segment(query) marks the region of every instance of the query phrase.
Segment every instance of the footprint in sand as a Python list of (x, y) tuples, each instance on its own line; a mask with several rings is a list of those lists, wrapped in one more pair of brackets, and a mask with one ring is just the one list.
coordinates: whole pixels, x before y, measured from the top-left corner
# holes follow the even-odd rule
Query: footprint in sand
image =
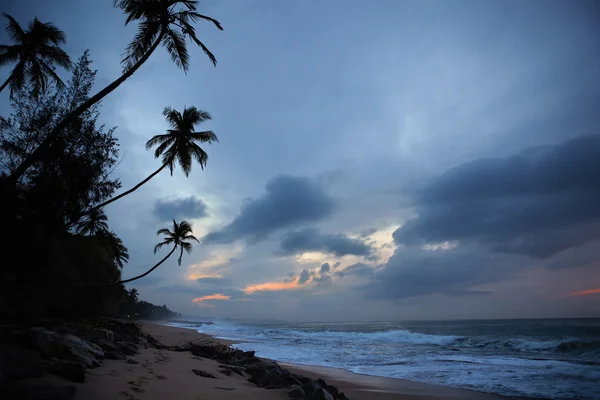
[(138, 393), (145, 393), (145, 390), (143, 388), (135, 387), (131, 387), (131, 391), (132, 390)]
[(162, 380), (167, 380), (167, 377), (163, 375), (156, 375), (156, 378)]

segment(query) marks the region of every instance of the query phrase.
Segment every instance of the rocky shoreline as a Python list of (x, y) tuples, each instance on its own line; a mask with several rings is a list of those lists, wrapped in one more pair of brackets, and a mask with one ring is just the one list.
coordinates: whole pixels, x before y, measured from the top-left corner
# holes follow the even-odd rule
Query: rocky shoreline
[[(111, 319), (102, 319), (91, 322), (81, 323), (48, 323), (27, 327), (5, 327), (0, 330), (0, 398), (26, 400), (73, 400), (77, 394), (77, 386), (68, 383), (85, 383), (87, 373), (100, 365), (106, 360), (115, 360), (133, 365), (139, 363), (131, 357), (139, 353), (141, 349), (155, 349), (191, 353), (195, 358), (218, 361), (219, 373), (225, 376), (237, 375), (260, 388), (267, 390), (285, 390), (288, 398), (312, 400), (344, 400), (348, 398), (334, 386), (321, 379), (312, 379), (281, 367), (277, 362), (256, 357), (253, 351), (245, 352), (222, 344), (210, 338), (203, 338), (176, 345), (165, 345), (151, 335), (144, 332), (139, 324)], [(218, 379), (214, 374), (195, 367), (192, 372), (202, 379)], [(51, 382), (39, 379), (48, 375), (62, 377), (64, 382)]]

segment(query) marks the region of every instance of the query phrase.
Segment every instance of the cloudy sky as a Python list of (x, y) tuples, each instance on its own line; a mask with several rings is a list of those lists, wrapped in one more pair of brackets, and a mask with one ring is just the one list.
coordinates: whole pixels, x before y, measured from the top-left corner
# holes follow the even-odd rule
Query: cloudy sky
[[(103, 102), (102, 121), (116, 127), (124, 158), (116, 173), (129, 188), (161, 165), (143, 146), (147, 139), (168, 129), (161, 112), (166, 105), (179, 110), (190, 104), (211, 112), (213, 119), (199, 128), (215, 130), (221, 143), (206, 146), (210, 158), (204, 172), (196, 164), (188, 179), (178, 169), (172, 178), (166, 170), (140, 190), (107, 208), (111, 226), (129, 246), (131, 258), (122, 276), (137, 276), (163, 256), (153, 253), (157, 229), (169, 225), (172, 218), (190, 220), (201, 242), (179, 267), (173, 258), (146, 278), (135, 283), (143, 299), (168, 306), (187, 315), (302, 320), (364, 320), (600, 316), (600, 9), (595, 1), (354, 1), (207, 0), (200, 3), (201, 11), (221, 21), (225, 31), (200, 23), (197, 33), (219, 59), (215, 69), (199, 49), (193, 48), (189, 74), (177, 69), (164, 49), (159, 49), (136, 74)], [(90, 48), (100, 88), (120, 75), (120, 56), (137, 27), (124, 25), (125, 17), (107, 0), (24, 0), (1, 5), (23, 24), (35, 15), (60, 26), (68, 35), (67, 51), (75, 58)]]

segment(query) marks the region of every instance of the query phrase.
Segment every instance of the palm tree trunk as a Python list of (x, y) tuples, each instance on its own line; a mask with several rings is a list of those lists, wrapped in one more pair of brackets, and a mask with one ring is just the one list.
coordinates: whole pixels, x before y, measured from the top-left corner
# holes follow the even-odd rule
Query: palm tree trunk
[(164, 163), (162, 166), (142, 181), (132, 188), (106, 201), (92, 208), (88, 213), (104, 207), (109, 204), (110, 204), (123, 197), (135, 191), (163, 170), (168, 164)]
[(146, 61), (159, 45), (165, 33), (163, 29), (155, 42), (142, 58), (131, 68), (120, 77), (70, 113), (60, 122), (52, 130), (44, 140), (17, 168), (9, 177), (9, 182), (15, 186), (17, 181), (34, 162), (40, 159), (41, 155), (46, 151), (52, 143), (62, 132), (67, 126), (73, 122), (86, 110), (112, 92), (134, 73)]
[(4, 83), (2, 85), (0, 88), (0, 92), (2, 92), (10, 82), (11, 81), (13, 76), (12, 73), (11, 73)]
[(170, 257), (174, 252), (178, 246), (174, 246), (173, 248), (166, 257), (165, 257), (159, 262), (150, 269), (144, 273), (135, 277), (126, 280), (122, 280), (114, 283), (117, 284), (124, 284), (144, 277), (151, 273), (154, 270)]

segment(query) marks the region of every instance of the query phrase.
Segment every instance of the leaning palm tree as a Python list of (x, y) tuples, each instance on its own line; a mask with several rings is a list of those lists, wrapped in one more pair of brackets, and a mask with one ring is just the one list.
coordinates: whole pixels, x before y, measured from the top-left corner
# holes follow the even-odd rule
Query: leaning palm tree
[(107, 217), (102, 210), (93, 210), (80, 220), (77, 225), (76, 229), (78, 233), (85, 235), (94, 235), (108, 231)]
[(148, 275), (165, 261), (180, 247), (180, 255), (178, 259), (178, 265), (181, 265), (184, 250), (189, 254), (192, 250), (192, 244), (188, 240), (194, 240), (199, 243), (197, 238), (192, 234), (193, 232), (190, 223), (184, 220), (178, 223), (173, 219), (173, 230), (171, 230), (164, 228), (157, 231), (157, 236), (162, 234), (166, 236), (165, 240), (157, 244), (154, 249), (154, 254), (161, 248), (166, 245), (173, 245), (172, 250), (160, 261), (150, 269), (144, 273), (133, 278), (116, 282), (119, 284), (124, 284), (144, 277)]
[(10, 183), (14, 185), (27, 169), (47, 151), (51, 143), (55, 141), (62, 131), (82, 113), (114, 90), (133, 74), (150, 56), (155, 50), (162, 43), (176, 65), (187, 73), (189, 66), (189, 55), (185, 39), (190, 39), (204, 51), (212, 63), (216, 67), (216, 58), (204, 44), (197, 38), (194, 23), (203, 20), (212, 22), (218, 29), (223, 30), (219, 22), (211, 17), (196, 12), (198, 0), (114, 0), (114, 6), (121, 9), (127, 16), (126, 25), (133, 21), (139, 21), (138, 32), (127, 48), (122, 62), (123, 66), (123, 75), (71, 112), (56, 125), (41, 144), (21, 163), (9, 177)]
[(150, 149), (158, 144), (154, 154), (155, 158), (162, 156), (162, 165), (134, 187), (94, 207), (91, 212), (96, 211), (117, 200), (135, 191), (167, 167), (173, 172), (177, 161), (181, 167), (186, 177), (190, 174), (194, 158), (203, 170), (206, 165), (209, 155), (195, 142), (206, 143), (219, 142), (216, 134), (211, 131), (193, 131), (196, 125), (211, 119), (210, 113), (193, 107), (186, 107), (182, 113), (167, 107), (163, 110), (163, 114), (166, 118), (171, 128), (167, 130), (167, 134), (155, 135), (146, 144), (146, 148)]
[(32, 83), (32, 93), (37, 97), (41, 92), (46, 90), (48, 78), (54, 80), (58, 89), (64, 88), (64, 83), (54, 70), (54, 63), (68, 70), (72, 67), (71, 61), (68, 55), (58, 46), (66, 41), (65, 33), (51, 23), (43, 23), (36, 18), (30, 23), (28, 29), (24, 30), (14, 18), (6, 13), (2, 13), (7, 22), (5, 29), (14, 45), (0, 45), (0, 66), (15, 62), (16, 64), (9, 76), (0, 88), (0, 92), (10, 85), (10, 93), (11, 97), (15, 91), (22, 88), (27, 81)]

